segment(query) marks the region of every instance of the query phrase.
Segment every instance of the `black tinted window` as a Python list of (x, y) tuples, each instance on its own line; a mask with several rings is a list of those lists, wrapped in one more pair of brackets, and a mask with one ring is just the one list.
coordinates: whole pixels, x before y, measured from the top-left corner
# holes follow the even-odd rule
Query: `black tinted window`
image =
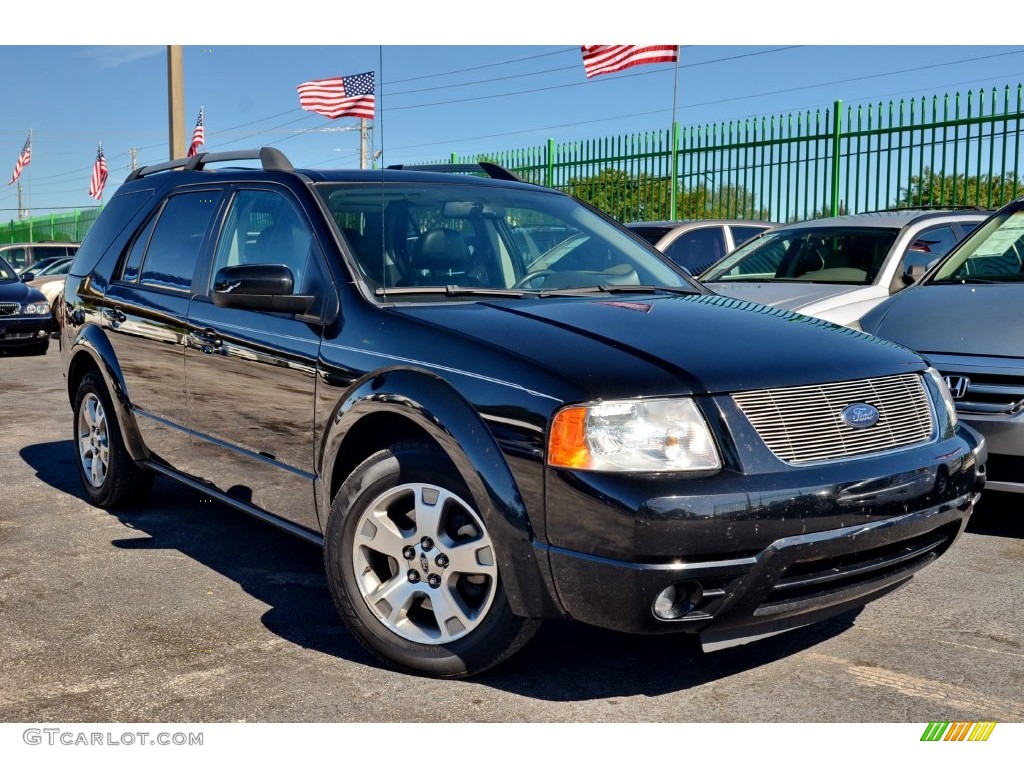
[(692, 274), (697, 274), (710, 266), (725, 254), (725, 246), (724, 233), (720, 227), (708, 227), (690, 231), (681, 235), (665, 248), (665, 253), (675, 262), (686, 269)]
[(187, 291), (191, 285), (198, 257), (217, 199), (217, 194), (206, 191), (181, 194), (170, 198), (164, 207), (157, 221), (145, 255), (140, 280), (141, 284)]
[(748, 226), (741, 226), (733, 225), (730, 227), (734, 242), (734, 248), (739, 246), (765, 231), (766, 227)]

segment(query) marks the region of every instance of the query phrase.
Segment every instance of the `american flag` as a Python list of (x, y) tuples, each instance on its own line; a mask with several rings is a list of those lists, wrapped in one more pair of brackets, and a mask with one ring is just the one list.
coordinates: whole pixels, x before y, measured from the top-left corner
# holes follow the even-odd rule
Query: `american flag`
[(302, 109), (318, 113), (332, 119), (347, 115), (362, 118), (373, 119), (375, 107), (374, 84), (373, 71), (350, 76), (309, 81), (296, 86), (300, 97), (300, 105)]
[(592, 45), (581, 47), (583, 62), (587, 77), (617, 72), (638, 65), (678, 61), (678, 46), (672, 45), (633, 46), (617, 45)]
[(25, 166), (31, 164), (31, 132), (26, 139), (26, 141), (16, 163), (9, 185), (14, 184), (20, 176)]
[(89, 195), (100, 201), (108, 176), (107, 166), (102, 148), (102, 143), (98, 148), (95, 162), (93, 168), (89, 191)]
[(191, 157), (197, 154), (200, 146), (205, 145), (203, 107), (201, 107), (199, 114), (193, 133), (191, 143), (187, 152), (186, 157)]

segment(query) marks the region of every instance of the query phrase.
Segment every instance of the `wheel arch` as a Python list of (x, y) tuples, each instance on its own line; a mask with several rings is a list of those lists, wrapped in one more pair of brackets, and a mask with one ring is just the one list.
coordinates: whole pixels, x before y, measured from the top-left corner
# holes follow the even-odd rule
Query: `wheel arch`
[(426, 439), (436, 444), (463, 478), (491, 534), (499, 546), (499, 562), (511, 606), (519, 616), (561, 616), (546, 586), (547, 563), (540, 563), (526, 504), (504, 455), (489, 428), (471, 403), (446, 381), (432, 373), (411, 369), (391, 369), (376, 372), (355, 383), (333, 409), (320, 446), (318, 473), (321, 479), (318, 508), (326, 514), (338, 489), (354, 468), (374, 453), (404, 440)]
[(76, 339), (68, 353), (67, 380), (69, 401), (73, 404), (81, 381), (91, 371), (97, 372), (102, 378), (112, 401), (120, 431), (126, 448), (131, 458), (136, 461), (146, 461), (149, 457), (131, 410), (123, 375), (110, 342), (100, 329), (93, 326), (86, 326)]

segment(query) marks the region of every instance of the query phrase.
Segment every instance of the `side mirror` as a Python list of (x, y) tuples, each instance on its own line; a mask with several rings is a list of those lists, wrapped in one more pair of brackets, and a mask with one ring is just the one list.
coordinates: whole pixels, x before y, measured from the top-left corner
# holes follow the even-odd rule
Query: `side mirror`
[(26, 283), (30, 282), (31, 280), (35, 279), (35, 272), (24, 272), (20, 277), (21, 282)]
[(262, 264), (249, 264), (223, 267), (215, 275), (213, 300), (216, 306), (222, 307), (294, 314), (305, 314), (316, 300), (314, 296), (293, 294), (294, 278), (290, 269), (285, 265)]

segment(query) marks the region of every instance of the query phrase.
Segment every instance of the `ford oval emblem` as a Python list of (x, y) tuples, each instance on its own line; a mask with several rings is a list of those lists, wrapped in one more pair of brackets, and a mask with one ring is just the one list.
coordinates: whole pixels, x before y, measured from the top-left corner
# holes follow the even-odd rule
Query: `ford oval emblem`
[(880, 415), (878, 409), (867, 403), (856, 403), (846, 407), (841, 414), (843, 422), (852, 427), (859, 428), (867, 428), (875, 425), (878, 421)]

